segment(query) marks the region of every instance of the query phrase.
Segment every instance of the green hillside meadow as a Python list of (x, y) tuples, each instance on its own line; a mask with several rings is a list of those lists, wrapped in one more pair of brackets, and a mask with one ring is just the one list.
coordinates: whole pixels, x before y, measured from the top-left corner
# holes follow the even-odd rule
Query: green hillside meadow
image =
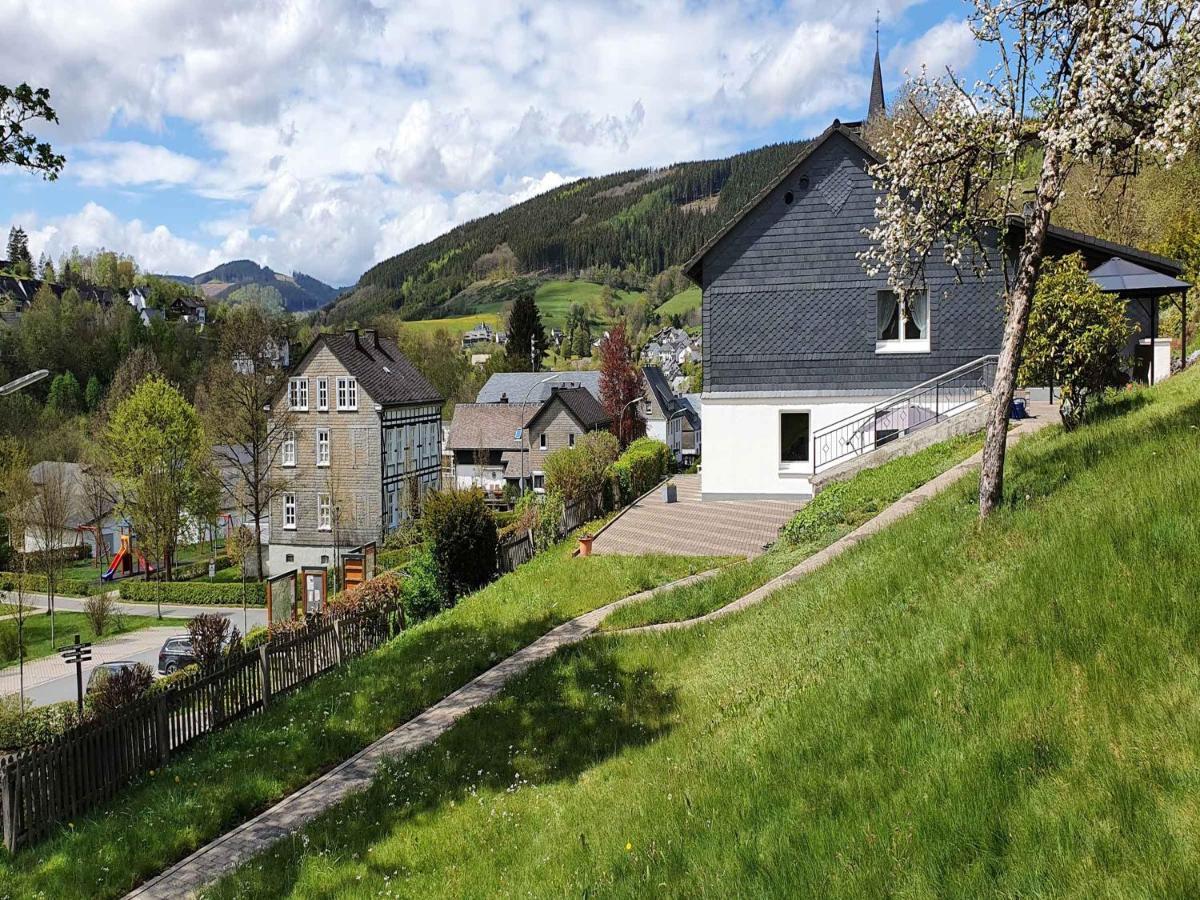
[(642, 897), (953, 896), (1200, 896), (1200, 516), (1200, 378), (1190, 372), (1152, 390), (1124, 394), (1098, 422), (1070, 435), (1051, 428), (1010, 452), (1005, 506), (982, 527), (977, 520), (973, 477), (820, 571), (751, 610), (703, 628), (663, 635), (599, 637), (538, 666), (424, 752), (392, 763), (376, 785), (222, 883), (211, 896), (590, 896)]

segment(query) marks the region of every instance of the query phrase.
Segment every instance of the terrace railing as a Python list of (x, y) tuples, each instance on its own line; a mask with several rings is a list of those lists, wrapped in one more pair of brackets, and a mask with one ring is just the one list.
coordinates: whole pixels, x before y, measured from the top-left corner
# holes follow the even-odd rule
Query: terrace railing
[(998, 355), (987, 355), (892, 396), (864, 411), (842, 419), (814, 433), (814, 469), (818, 472), (850, 459), (867, 454), (902, 436), (950, 417), (975, 405), (992, 392)]

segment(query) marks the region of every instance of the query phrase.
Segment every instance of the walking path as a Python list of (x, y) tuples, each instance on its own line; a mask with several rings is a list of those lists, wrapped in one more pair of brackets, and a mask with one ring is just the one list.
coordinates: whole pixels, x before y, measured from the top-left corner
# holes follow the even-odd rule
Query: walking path
[[(619, 600), (560, 625), (330, 771), (246, 823), (207, 844), (177, 864), (126, 895), (126, 900), (153, 900), (185, 896), (214, 881), (301, 828), (346, 797), (369, 787), (382, 761), (416, 751), (433, 742), (464, 715), (499, 694), (508, 681), (562, 648), (591, 636), (610, 613), (623, 606), (644, 600), (658, 593), (691, 584), (717, 574), (712, 570)], [(709, 614), (687, 621), (646, 626), (613, 633), (626, 634), (688, 627), (730, 614), (754, 604), (813, 571), (875, 533), (905, 517), (981, 464), (981, 452), (961, 463), (896, 502), (861, 527), (760, 588)], [(1048, 414), (1019, 424), (1009, 435), (1010, 445), (1051, 422)]]

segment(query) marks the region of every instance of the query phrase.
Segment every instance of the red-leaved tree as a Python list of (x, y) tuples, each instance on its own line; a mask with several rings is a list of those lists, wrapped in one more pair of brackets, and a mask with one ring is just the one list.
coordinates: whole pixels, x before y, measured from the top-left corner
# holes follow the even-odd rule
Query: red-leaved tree
[(601, 402), (612, 421), (611, 429), (623, 448), (644, 432), (645, 422), (638, 414), (640, 404), (633, 402), (642, 396), (641, 380), (634, 363), (624, 321), (619, 321), (601, 342), (601, 371), (600, 384)]

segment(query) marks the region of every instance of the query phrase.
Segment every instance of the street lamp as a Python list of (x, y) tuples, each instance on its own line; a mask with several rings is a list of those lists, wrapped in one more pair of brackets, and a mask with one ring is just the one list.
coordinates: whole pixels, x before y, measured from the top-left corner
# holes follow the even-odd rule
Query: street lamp
[(43, 379), (49, 375), (49, 370), (45, 369), (41, 369), (20, 377), (0, 387), (0, 396), (6, 396), (33, 384)]
[(649, 402), (647, 398), (643, 395), (638, 395), (626, 403), (619, 412), (617, 419), (617, 424), (623, 438), (624, 434), (623, 419), (626, 408), (627, 409), (632, 405), (641, 401)]

